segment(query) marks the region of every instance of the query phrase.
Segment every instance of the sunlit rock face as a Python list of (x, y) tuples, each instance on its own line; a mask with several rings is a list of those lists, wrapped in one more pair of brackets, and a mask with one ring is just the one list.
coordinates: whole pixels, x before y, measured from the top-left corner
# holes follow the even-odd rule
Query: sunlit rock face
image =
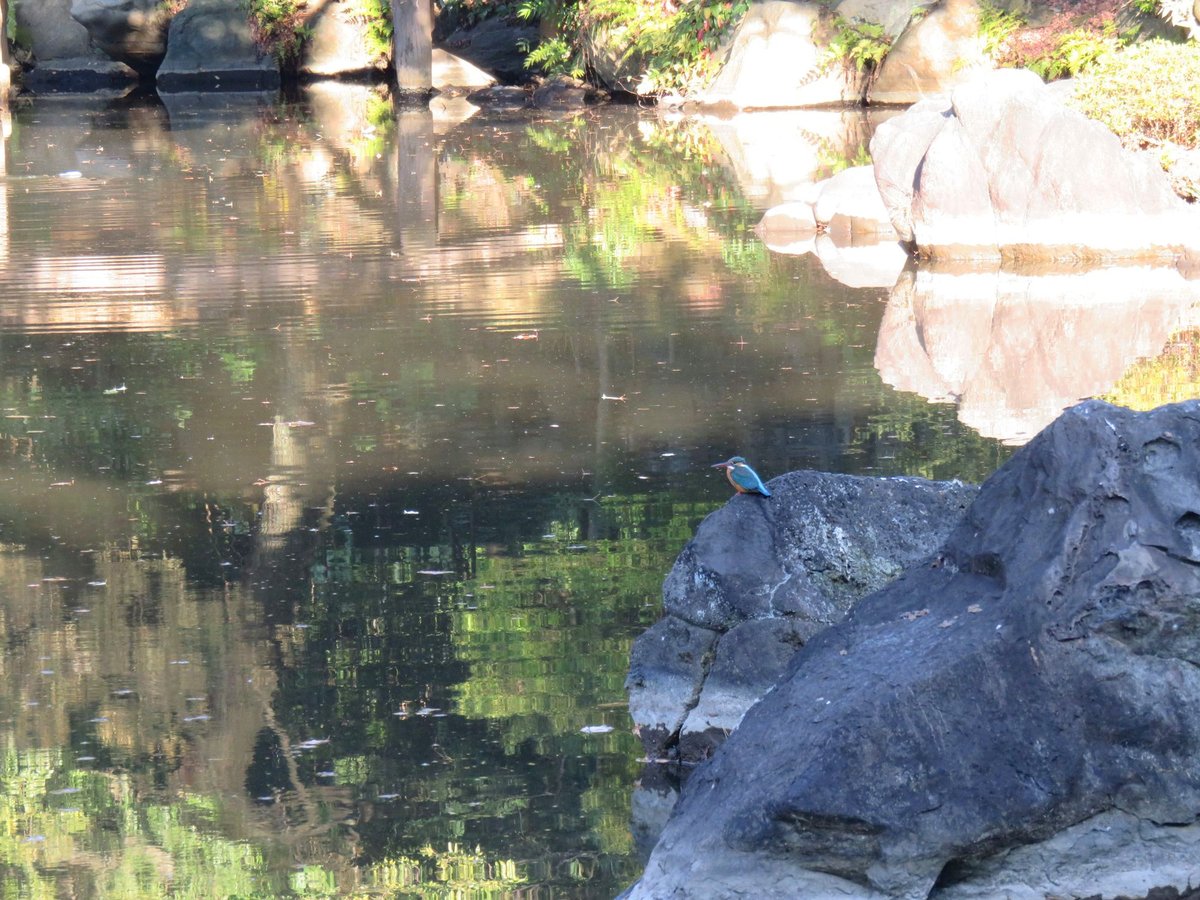
[(664, 618), (635, 641), (627, 685), (633, 719), (649, 756), (694, 760), (706, 757), (739, 723), (743, 714), (784, 674), (797, 649), (821, 629), (840, 619), (851, 603), (934, 551), (974, 496), (975, 487), (913, 478), (874, 478), (815, 472), (792, 472), (769, 481), (772, 498), (741, 494), (703, 521), (663, 584)]
[(704, 105), (723, 105), (744, 109), (784, 108), (860, 102), (864, 96), (866, 77), (853, 66), (829, 65), (826, 56), (833, 15), (817, 3), (798, 3), (787, 0), (768, 0), (753, 4), (738, 27), (727, 52), (726, 61), (712, 85), (698, 100)]
[[(875, 104), (909, 104), (930, 93), (943, 92), (962, 82), (972, 71), (991, 67), (980, 35), (979, 6), (974, 0), (908, 3), (889, 0), (843, 0), (833, 3), (813, 3), (771, 0), (753, 5), (726, 47), (723, 68), (710, 88), (695, 99), (702, 104), (731, 106), (741, 109), (785, 108), (858, 103), (866, 99)], [(845, 22), (863, 22), (879, 26), (891, 46), (874, 79), (848, 59), (839, 59), (831, 48)]]
[(930, 94), (947, 91), (971, 77), (977, 70), (994, 68), (985, 52), (980, 26), (979, 5), (975, 0), (946, 0), (924, 15), (917, 17), (890, 48), (869, 88), (869, 102), (875, 103), (911, 104)]
[(330, 2), (309, 6), (304, 25), (311, 30), (311, 36), (304, 42), (299, 67), (300, 74), (318, 77), (343, 77), (383, 74), (390, 61), (388, 53), (373, 53), (367, 35), (367, 22), (358, 13), (355, 5), (347, 0), (330, 0)]
[(1200, 212), (1176, 196), (1162, 170), (1144, 155), (1126, 152), (1113, 132), (1061, 103), (1057, 95), (1028, 70), (1002, 70), (977, 77), (956, 88), (938, 109), (926, 104), (882, 124), (871, 141), (871, 151), (884, 200), (901, 235), (910, 229), (917, 251), (930, 257), (960, 259), (1050, 259), (1175, 258), (1187, 252), (1200, 252)]
[(631, 898), (686, 896), (823, 897), (1174, 896), (1200, 881), (1200, 824), (1200, 401), (1139, 413), (1091, 400), (1069, 410), (990, 477), (933, 562), (919, 565), (854, 606), (845, 620), (811, 638), (794, 658), (789, 675), (748, 712), (736, 732), (691, 776)]
[(1197, 324), (1200, 280), (1185, 278), (1176, 267), (1127, 266), (1063, 272), (977, 271), (924, 266), (904, 273), (892, 292), (880, 326), (874, 363), (885, 383), (936, 402), (957, 403), (959, 419), (983, 435), (1022, 445), (1078, 400), (1106, 393), (1138, 359), (1156, 356), (1174, 333)]

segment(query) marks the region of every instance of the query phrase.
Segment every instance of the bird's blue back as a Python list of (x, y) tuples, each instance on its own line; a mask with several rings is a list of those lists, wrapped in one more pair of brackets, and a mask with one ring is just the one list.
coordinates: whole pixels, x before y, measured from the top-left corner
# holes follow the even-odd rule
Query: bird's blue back
[(742, 463), (731, 467), (728, 471), (729, 477), (736, 487), (746, 492), (756, 492), (768, 497), (771, 495), (759, 476), (748, 464)]

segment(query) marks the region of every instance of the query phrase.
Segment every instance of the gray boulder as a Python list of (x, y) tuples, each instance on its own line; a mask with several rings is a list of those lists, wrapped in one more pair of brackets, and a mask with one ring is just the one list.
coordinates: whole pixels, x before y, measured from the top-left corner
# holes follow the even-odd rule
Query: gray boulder
[(888, 209), (883, 202), (872, 167), (865, 165), (844, 169), (817, 186), (818, 193), (813, 211), (816, 222), (827, 231), (842, 231), (859, 235), (875, 235), (879, 239), (893, 239), (897, 236), (891, 223)]
[(24, 77), (24, 87), (35, 93), (85, 93), (112, 91), (121, 93), (131, 90), (136, 84), (139, 78), (137, 71), (124, 63), (97, 55), (81, 57), (43, 60)]
[(41, 0), (35, 3), (23, 2), (12, 7), (16, 22), (33, 55), (33, 67), (23, 78), (24, 87), (36, 93), (65, 92), (125, 91), (131, 89), (138, 79), (137, 72), (124, 63), (115, 61), (98, 50), (93, 44), (87, 30), (71, 16), (71, 0)]
[(530, 106), (530, 93), (521, 87), (513, 85), (495, 85), (474, 91), (467, 95), (466, 99), (471, 103), (483, 108), (510, 110), (524, 108)]
[(583, 43), (585, 57), (595, 78), (605, 89), (638, 93), (646, 71), (646, 62), (636, 48), (635, 35), (631, 26), (617, 25), (607, 22), (596, 22), (582, 30), (580, 36)]
[(578, 79), (563, 75), (556, 75), (547, 79), (533, 90), (530, 100), (533, 106), (544, 109), (574, 109), (607, 101), (608, 94)]
[(1200, 402), (1192, 401), (1141, 414), (1091, 400), (1063, 414), (990, 478), (933, 563), (917, 566), (855, 606), (845, 621), (816, 635), (798, 652), (788, 677), (749, 712), (734, 735), (690, 778), (631, 898), (701, 897), (884, 896), (909, 898), (1178, 896), (1200, 882), (1200, 858), (1196, 854), (1200, 809)]
[(27, 41), (35, 59), (40, 62), (57, 59), (67, 59), (99, 55), (92, 46), (87, 30), (70, 15), (71, 0), (40, 0), (34, 3), (24, 2), (14, 4), (13, 11), (18, 27)]
[(161, 0), (71, 0), (70, 15), (85, 28), (94, 45), (110, 57), (141, 71), (153, 71), (165, 56), (167, 31), (172, 13)]
[(227, 90), (261, 90), (278, 88), (281, 80), (277, 61), (255, 43), (244, 9), (237, 0), (189, 0), (188, 5), (171, 21), (168, 37), (168, 52), (157, 72), (157, 84), (160, 91)]
[(1026, 70), (1002, 70), (985, 74), (955, 88), (948, 99), (921, 105), (880, 125), (870, 145), (881, 193), (899, 234), (911, 232), (917, 251), (930, 257), (962, 259), (1055, 259), (1174, 258), (1200, 249), (1200, 213), (1175, 195), (1166, 176), (1150, 158), (1123, 150), (1118, 138), (1101, 124), (1068, 107), (1036, 75)]
[(771, 498), (740, 494), (704, 520), (677, 559), (663, 586), (664, 618), (635, 641), (626, 685), (635, 726), (650, 758), (702, 759), (739, 725), (743, 713), (782, 677), (797, 649), (820, 630), (838, 621), (853, 602), (936, 550), (972, 499), (976, 488), (958, 483), (938, 483), (916, 478), (874, 478), (801, 471), (770, 480)]

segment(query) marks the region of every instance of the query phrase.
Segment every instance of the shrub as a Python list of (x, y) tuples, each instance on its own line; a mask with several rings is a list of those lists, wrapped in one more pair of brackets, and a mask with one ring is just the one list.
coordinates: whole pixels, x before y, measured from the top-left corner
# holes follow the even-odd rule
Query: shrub
[(1048, 81), (1078, 74), (1103, 56), (1120, 48), (1133, 40), (1137, 31), (1136, 27), (1123, 32), (1118, 29), (1117, 18), (1124, 0), (1078, 0), (1051, 14), (1042, 25), (1027, 27), (1019, 17), (985, 5), (981, 9), (981, 33), (989, 53), (1000, 66), (1028, 67)]
[(989, 57), (996, 58), (1003, 53), (1013, 35), (1024, 25), (1024, 19), (1018, 14), (1007, 11), (984, 0), (979, 6), (979, 32), (984, 44), (984, 51)]
[(556, 35), (527, 50), (526, 66), (550, 73), (567, 73), (581, 76), (588, 65), (582, 38), (591, 29), (605, 28), (623, 32), (631, 38), (630, 50), (644, 61), (647, 85), (653, 93), (685, 89), (706, 80), (715, 72), (716, 52), (722, 40), (742, 18), (749, 6), (749, 0), (688, 0), (679, 4), (672, 0), (524, 0), (516, 12), (519, 19), (552, 23)]
[(302, 22), (299, 0), (241, 0), (248, 12), (255, 40), (259, 45), (273, 53), (282, 64), (287, 65), (298, 59), (302, 45), (312, 35)]
[(1196, 147), (1200, 141), (1200, 48), (1196, 43), (1176, 44), (1164, 41), (1150, 41), (1101, 58), (1088, 70), (1077, 78), (1073, 102), (1085, 114), (1104, 123), (1126, 142), (1143, 146), (1171, 141), (1185, 147)]
[(392, 50), (393, 28), (391, 5), (390, 0), (354, 0), (351, 6), (351, 17), (364, 25), (365, 37), (368, 53), (375, 58), (390, 56)]
[(890, 49), (891, 41), (881, 25), (857, 20), (851, 21), (839, 16), (833, 22), (834, 34), (828, 46), (828, 51), (832, 58), (852, 62), (859, 71), (876, 69)]

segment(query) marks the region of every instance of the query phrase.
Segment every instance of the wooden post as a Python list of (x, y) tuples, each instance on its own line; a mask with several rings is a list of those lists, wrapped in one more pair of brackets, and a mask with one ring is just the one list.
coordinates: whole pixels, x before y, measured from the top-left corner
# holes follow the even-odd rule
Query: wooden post
[(0, 103), (3, 103), (10, 85), (10, 54), (7, 34), (9, 13), (8, 0), (0, 0)]
[(392, 0), (393, 24), (393, 53), (398, 87), (401, 94), (426, 94), (432, 91), (432, 0)]

